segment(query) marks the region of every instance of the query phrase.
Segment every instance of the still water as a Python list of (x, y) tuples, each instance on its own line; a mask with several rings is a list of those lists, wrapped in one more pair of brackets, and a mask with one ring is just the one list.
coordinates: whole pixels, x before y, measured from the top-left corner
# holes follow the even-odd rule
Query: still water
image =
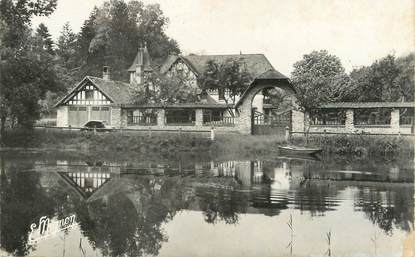
[[(139, 158), (131, 160), (102, 159), (75, 157), (69, 154), (2, 152), (1, 156), (1, 191), (0, 228), (1, 256), (215, 256), (412, 256), (414, 233), (414, 165), (413, 160), (388, 161), (375, 159), (351, 160), (329, 158), (325, 160), (295, 158), (279, 156), (266, 160), (197, 160), (185, 158), (178, 158), (174, 160), (151, 160)], [(75, 223), (44, 238), (32, 233), (31, 224), (40, 225), (39, 220), (44, 216), (50, 223), (75, 216)]]

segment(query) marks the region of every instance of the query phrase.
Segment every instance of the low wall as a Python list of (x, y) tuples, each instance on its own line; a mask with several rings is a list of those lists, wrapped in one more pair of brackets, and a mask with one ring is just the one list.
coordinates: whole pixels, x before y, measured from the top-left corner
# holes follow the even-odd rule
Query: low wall
[(57, 109), (56, 126), (59, 127), (67, 127), (68, 125), (68, 106), (61, 106)]
[[(347, 134), (354, 133), (359, 134), (363, 133), (374, 134), (389, 134), (393, 135), (402, 134), (411, 134), (411, 127), (402, 127), (402, 126), (398, 129), (392, 127), (388, 125), (383, 126), (377, 125), (378, 126), (372, 125), (354, 125), (351, 131), (345, 128), (347, 127), (343, 125), (334, 126), (336, 125), (326, 125), (328, 126), (320, 125), (313, 125), (309, 128), (311, 133), (325, 133), (323, 132), (332, 133), (337, 133), (342, 134), (349, 133)], [(294, 132), (300, 132), (299, 130)]]
[[(363, 133), (372, 134), (399, 135), (397, 134), (408, 135), (414, 134), (411, 125), (403, 125), (399, 124), (399, 110), (397, 109), (392, 110), (391, 115), (390, 124), (384, 125), (358, 125), (354, 124), (354, 110), (350, 109), (346, 109), (346, 114), (345, 125), (311, 125), (309, 131), (311, 133), (325, 133), (352, 134), (354, 133), (359, 134)], [(297, 135), (306, 132), (308, 127), (308, 114), (296, 111), (292, 111), (292, 132)]]
[(201, 131), (210, 131), (213, 127), (216, 133), (217, 132), (238, 132), (237, 128), (233, 126), (206, 126), (184, 125), (167, 125), (161, 126), (157, 125), (149, 126), (145, 126), (131, 125), (123, 128), (128, 129), (144, 130), (165, 131), (196, 131), (194, 132)]

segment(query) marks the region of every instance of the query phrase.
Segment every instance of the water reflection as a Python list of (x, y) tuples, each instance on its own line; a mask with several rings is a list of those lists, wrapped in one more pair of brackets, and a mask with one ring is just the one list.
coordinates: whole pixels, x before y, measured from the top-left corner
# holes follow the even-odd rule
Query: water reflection
[[(307, 215), (311, 217), (324, 217), (330, 212), (337, 213), (347, 219), (348, 212), (343, 211), (345, 203), (351, 202), (352, 212), (362, 212), (365, 218), (389, 236), (396, 232), (413, 230), (413, 169), (393, 163), (381, 165), (377, 162), (361, 164), (353, 163), (323, 162), (284, 157), (269, 161), (252, 160), (244, 161), (199, 162), (195, 163), (182, 161), (165, 163), (143, 162), (117, 162), (70, 160), (36, 160), (21, 162), (10, 161), (1, 157), (1, 247), (9, 253), (19, 256), (40, 251), (27, 243), (30, 224), (45, 215), (59, 219), (76, 213), (80, 233), (77, 239), (73, 240), (80, 249), (87, 248), (103, 256), (135, 256), (158, 255), (170, 238), (182, 236), (177, 234), (167, 234), (165, 225), (174, 221), (185, 212), (199, 213), (206, 224), (226, 224), (241, 225), (241, 216), (254, 215), (276, 218), (284, 212), (299, 211), (299, 215)], [(320, 231), (323, 236), (328, 231)], [(197, 225), (189, 222), (187, 226)]]

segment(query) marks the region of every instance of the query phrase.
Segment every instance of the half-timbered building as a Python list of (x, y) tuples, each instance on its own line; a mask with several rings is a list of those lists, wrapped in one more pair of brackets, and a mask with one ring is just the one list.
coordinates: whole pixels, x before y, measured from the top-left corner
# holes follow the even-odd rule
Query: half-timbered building
[[(82, 127), (87, 121), (94, 120), (98, 120), (106, 122), (109, 125), (113, 125), (115, 116), (119, 115), (119, 111), (118, 108), (114, 108), (117, 104), (128, 103), (130, 98), (130, 84), (118, 81), (114, 81), (105, 76), (108, 70), (104, 68), (104, 74), (103, 78), (87, 76), (63, 98), (56, 104), (57, 108), (57, 127)], [(117, 109), (115, 114), (113, 109)]]

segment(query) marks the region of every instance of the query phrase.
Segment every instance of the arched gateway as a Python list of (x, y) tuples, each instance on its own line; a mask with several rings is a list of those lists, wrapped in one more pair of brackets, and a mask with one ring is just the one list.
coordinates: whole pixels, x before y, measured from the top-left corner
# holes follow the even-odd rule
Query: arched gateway
[(244, 92), (239, 100), (235, 105), (236, 112), (239, 113), (236, 124), (238, 131), (243, 134), (252, 134), (254, 125), (253, 120), (252, 102), (256, 94), (261, 91), (265, 89), (274, 88), (279, 88), (290, 94), (294, 95), (296, 92), (294, 88), (287, 77), (277, 71), (273, 69), (271, 69), (256, 77), (248, 88)]

